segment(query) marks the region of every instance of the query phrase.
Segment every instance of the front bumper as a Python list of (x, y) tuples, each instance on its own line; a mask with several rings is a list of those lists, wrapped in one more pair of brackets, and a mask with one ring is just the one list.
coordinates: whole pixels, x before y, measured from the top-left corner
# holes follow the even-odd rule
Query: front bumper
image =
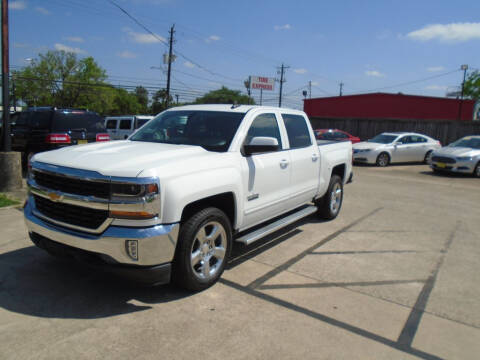
[(353, 162), (358, 163), (364, 163), (373, 164), (376, 162), (377, 152), (373, 151), (368, 151), (370, 152), (362, 152), (354, 153), (353, 156)]
[(460, 162), (458, 161), (452, 164), (453, 163), (448, 163), (434, 162), (432, 161), (430, 165), (431, 168), (435, 170), (445, 171), (459, 173), (464, 173), (469, 174), (473, 173), (474, 170), (476, 165), (473, 161), (462, 161)]
[[(25, 222), (31, 237), (43, 238), (65, 246), (94, 254), (106, 264), (115, 267), (122, 266), (145, 267), (154, 267), (163, 264), (171, 263), (174, 257), (179, 228), (179, 224), (160, 225), (144, 228), (130, 228), (110, 225), (102, 234), (91, 234), (65, 228), (46, 221), (38, 217), (33, 213), (34, 199), (30, 196), (24, 211)], [(138, 259), (131, 258), (127, 252), (126, 240), (136, 240), (138, 244)]]

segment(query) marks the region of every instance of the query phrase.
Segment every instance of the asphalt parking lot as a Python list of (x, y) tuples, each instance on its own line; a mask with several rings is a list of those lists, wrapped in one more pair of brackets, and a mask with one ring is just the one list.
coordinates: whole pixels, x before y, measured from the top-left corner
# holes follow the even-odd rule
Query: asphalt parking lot
[(436, 176), (424, 165), (401, 165), (384, 168), (356, 166), (354, 182), (346, 187), (343, 208), (339, 217), (331, 222), (322, 222), (310, 217), (247, 248), (238, 244), (220, 283), (201, 293), (190, 294), (169, 286), (146, 288), (125, 283), (117, 278), (52, 258), (32, 245), (28, 239), (20, 210), (0, 208), (0, 358), (5, 359), (128, 359), (181, 359), (185, 358), (276, 359), (474, 359), (480, 352), (480, 180), (462, 176)]

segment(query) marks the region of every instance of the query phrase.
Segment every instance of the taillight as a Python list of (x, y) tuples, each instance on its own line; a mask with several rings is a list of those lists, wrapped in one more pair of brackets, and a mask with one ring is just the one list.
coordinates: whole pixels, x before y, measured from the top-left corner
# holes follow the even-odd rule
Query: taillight
[(53, 144), (67, 144), (71, 143), (71, 138), (68, 134), (64, 133), (51, 133), (53, 134), (48, 134), (46, 137), (46, 143)]
[(108, 141), (110, 140), (110, 138), (109, 134), (105, 133), (100, 133), (102, 134), (97, 134), (96, 136), (96, 140), (97, 142)]

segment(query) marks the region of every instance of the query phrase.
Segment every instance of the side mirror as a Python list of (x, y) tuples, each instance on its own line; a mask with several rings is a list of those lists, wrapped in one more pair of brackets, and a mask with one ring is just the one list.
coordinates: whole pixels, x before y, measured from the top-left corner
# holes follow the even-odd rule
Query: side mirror
[(278, 140), (272, 137), (255, 137), (250, 140), (249, 144), (245, 144), (243, 147), (243, 151), (246, 156), (250, 156), (256, 153), (263, 153), (277, 151), (279, 147)]

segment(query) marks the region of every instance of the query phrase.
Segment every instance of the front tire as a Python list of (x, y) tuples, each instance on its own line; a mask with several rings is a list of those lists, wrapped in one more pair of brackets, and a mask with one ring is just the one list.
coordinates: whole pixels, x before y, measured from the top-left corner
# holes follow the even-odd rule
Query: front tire
[(381, 167), (385, 167), (389, 165), (390, 161), (390, 157), (388, 153), (384, 152), (383, 152), (379, 154), (376, 160), (376, 165)]
[(223, 272), (229, 255), (232, 243), (232, 231), (230, 221), (224, 212), (216, 208), (211, 207), (199, 211), (193, 215), (182, 224), (180, 230), (175, 259), (173, 265), (173, 279), (176, 284), (186, 289), (196, 291), (203, 290), (213, 285), (219, 279)]
[(480, 162), (478, 162), (475, 168), (473, 173), (474, 177), (479, 178), (480, 178)]
[(323, 219), (330, 220), (335, 219), (338, 215), (340, 211), (343, 201), (343, 182), (341, 178), (337, 175), (332, 175), (327, 192), (321, 199), (316, 202), (318, 209), (318, 216)]

